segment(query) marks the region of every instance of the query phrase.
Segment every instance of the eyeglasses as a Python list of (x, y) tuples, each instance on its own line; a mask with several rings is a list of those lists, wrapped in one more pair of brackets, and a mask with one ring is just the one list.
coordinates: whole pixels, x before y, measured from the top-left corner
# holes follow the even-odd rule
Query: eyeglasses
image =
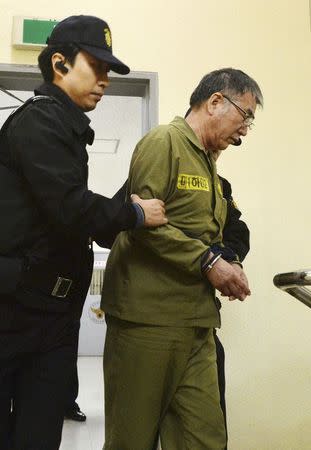
[(227, 96), (223, 94), (222, 94), (224, 98), (225, 98), (241, 113), (244, 119), (244, 124), (251, 129), (252, 126), (254, 125), (253, 122), (255, 118), (253, 115), (248, 113), (234, 102)]

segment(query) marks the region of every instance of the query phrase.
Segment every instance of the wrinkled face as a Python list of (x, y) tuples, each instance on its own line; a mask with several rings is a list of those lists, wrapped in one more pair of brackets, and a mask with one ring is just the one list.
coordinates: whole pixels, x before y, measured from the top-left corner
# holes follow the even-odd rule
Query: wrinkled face
[(242, 95), (225, 96), (220, 93), (213, 94), (212, 98), (215, 94), (214, 104), (211, 100), (211, 109), (213, 118), (212, 127), (208, 131), (208, 135), (206, 143), (208, 149), (214, 152), (226, 149), (229, 145), (237, 142), (241, 136), (246, 136), (249, 128), (249, 122), (252, 122), (251, 118), (255, 119), (256, 101), (254, 97), (251, 93), (248, 92)]
[(68, 73), (63, 74), (56, 84), (63, 89), (76, 105), (82, 109), (85, 112), (93, 110), (102, 97), (105, 89), (109, 84), (108, 78), (109, 66), (106, 62), (101, 61), (84, 51), (80, 51), (77, 55), (73, 67), (67, 63), (65, 65), (68, 69)]

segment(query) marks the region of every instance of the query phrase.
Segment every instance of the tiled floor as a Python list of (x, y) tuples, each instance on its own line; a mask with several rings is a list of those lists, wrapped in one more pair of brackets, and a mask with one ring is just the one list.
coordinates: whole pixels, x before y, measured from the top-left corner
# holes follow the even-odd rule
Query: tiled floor
[(79, 376), (79, 381), (80, 385), (78, 402), (82, 410), (87, 416), (87, 420), (84, 424), (71, 421), (65, 421), (63, 432), (62, 444), (59, 450), (102, 450), (104, 439), (104, 417), (103, 384), (102, 361), (102, 357), (80, 357), (78, 362)]

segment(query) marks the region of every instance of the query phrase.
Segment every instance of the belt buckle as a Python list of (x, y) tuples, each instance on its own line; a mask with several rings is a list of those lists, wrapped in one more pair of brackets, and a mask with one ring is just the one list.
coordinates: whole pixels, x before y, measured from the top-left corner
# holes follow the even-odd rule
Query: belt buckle
[(69, 292), (70, 289), (72, 284), (72, 281), (73, 280), (58, 276), (57, 280), (51, 293), (52, 296), (60, 298), (65, 298)]

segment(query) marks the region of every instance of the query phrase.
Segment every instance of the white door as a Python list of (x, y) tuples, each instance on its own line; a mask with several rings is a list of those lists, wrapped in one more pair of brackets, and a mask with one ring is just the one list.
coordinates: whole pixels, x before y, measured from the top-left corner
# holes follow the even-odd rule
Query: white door
[(142, 136), (142, 97), (104, 96), (101, 102), (98, 104), (96, 109), (88, 114), (91, 120), (91, 125), (95, 132), (95, 140), (92, 146), (88, 146), (89, 158), (89, 188), (94, 191), (110, 197), (119, 189), (127, 178), (128, 174), (129, 165), (132, 153), (137, 142)]
[[(110, 198), (121, 187), (127, 178), (131, 156), (136, 144), (143, 134), (143, 110), (141, 97), (106, 96), (93, 112), (89, 113), (95, 133), (95, 140), (92, 146), (88, 148), (89, 156), (89, 188)], [(100, 303), (100, 295), (95, 293), (93, 296), (89, 291), (82, 314), (79, 344), (79, 355), (102, 355), (106, 328), (104, 317), (99, 309)], [(94, 244), (95, 269), (93, 275), (93, 289), (96, 293), (96, 285), (100, 276), (100, 272), (104, 270), (105, 263), (109, 252), (101, 249)]]

